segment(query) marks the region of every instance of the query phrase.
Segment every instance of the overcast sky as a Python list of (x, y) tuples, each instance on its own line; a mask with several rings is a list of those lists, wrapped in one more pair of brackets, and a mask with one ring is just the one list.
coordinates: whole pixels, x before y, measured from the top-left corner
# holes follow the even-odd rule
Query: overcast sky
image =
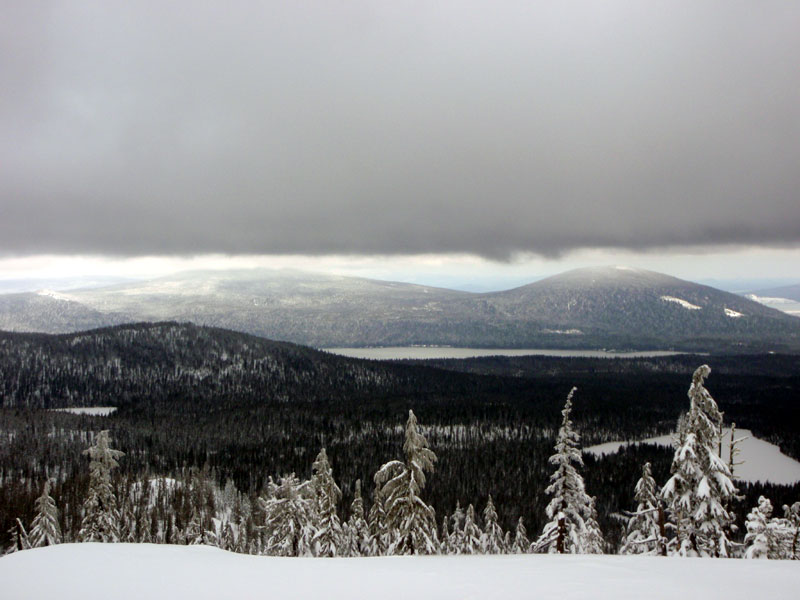
[(744, 249), (777, 248), (800, 261), (800, 5), (782, 0), (521, 2), (336, 0), (276, 2), (48, 2), (4, 2), (0, 38), (0, 274), (39, 255), (113, 257), (220, 255), (478, 256), (472, 261), (580, 257), (584, 252), (621, 253), (643, 259), (684, 254), (743, 256)]

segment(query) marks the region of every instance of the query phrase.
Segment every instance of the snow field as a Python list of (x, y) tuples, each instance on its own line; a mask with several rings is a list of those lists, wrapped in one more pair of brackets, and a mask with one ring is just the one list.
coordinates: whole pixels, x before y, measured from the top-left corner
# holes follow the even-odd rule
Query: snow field
[(62, 408), (50, 409), (57, 412), (64, 412), (78, 415), (99, 416), (108, 416), (117, 410), (117, 407), (82, 407)]
[(632, 556), (550, 555), (394, 557), (335, 559), (311, 558), (281, 558), (240, 555), (205, 546), (173, 546), (142, 544), (65, 544), (15, 553), (0, 559), (0, 594), (4, 600), (59, 598), (63, 600), (219, 599), (234, 598), (243, 600), (260, 598), (348, 600), (363, 599), (468, 600), (555, 598), (559, 600), (586, 599), (638, 600), (710, 599), (793, 598), (800, 587), (800, 569), (794, 561), (750, 561), (715, 559), (688, 559)]
[[(736, 439), (747, 438), (738, 444), (740, 453), (736, 458), (737, 462), (744, 461), (741, 465), (736, 466), (734, 471), (735, 479), (752, 483), (759, 481), (767, 481), (777, 484), (790, 485), (800, 481), (800, 463), (781, 452), (779, 447), (753, 436), (749, 430), (736, 428)], [(653, 444), (672, 448), (673, 438), (671, 434), (633, 442), (609, 442), (585, 448), (583, 451), (597, 456), (616, 453), (624, 446), (629, 444), (644, 443)], [(726, 428), (723, 432), (722, 455), (723, 460), (727, 461), (730, 444), (730, 429)]]

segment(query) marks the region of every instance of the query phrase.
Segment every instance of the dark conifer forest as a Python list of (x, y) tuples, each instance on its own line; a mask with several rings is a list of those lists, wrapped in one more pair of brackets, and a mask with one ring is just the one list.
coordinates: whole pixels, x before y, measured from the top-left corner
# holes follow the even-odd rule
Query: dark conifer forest
[[(365, 511), (373, 502), (373, 476), (383, 463), (403, 455), (403, 425), (412, 408), (438, 461), (423, 493), (439, 519), (454, 512), (456, 505), (483, 507), (491, 494), (502, 530), (513, 532), (521, 516), (533, 539), (544, 527), (551, 457), (566, 395), (576, 385), (571, 415), (583, 447), (606, 441), (641, 438), (672, 432), (681, 413), (688, 409), (687, 390), (695, 367), (705, 362), (713, 368), (707, 384), (726, 419), (781, 447), (784, 453), (800, 460), (800, 359), (795, 356), (680, 356), (640, 359), (489, 358), (407, 364), (358, 360), (224, 330), (174, 323), (129, 325), (66, 335), (0, 333), (0, 547), (9, 545), (17, 519), (30, 524), (43, 481), (53, 477), (51, 493), (61, 512), (64, 535), (76, 537), (89, 482), (88, 459), (82, 454), (100, 430), (109, 430), (114, 447), (125, 453), (112, 477), (119, 491), (146, 477), (187, 481), (201, 476), (221, 489), (231, 485), (253, 504), (273, 480), (291, 473), (308, 480), (316, 454), (324, 447), (343, 497), (338, 506), (340, 520), (348, 519), (357, 479), (363, 481)], [(596, 498), (597, 518), (611, 552), (620, 546), (625, 522), (617, 515), (634, 509), (633, 492), (644, 462), (650, 462), (659, 486), (668, 479), (673, 450), (640, 444), (603, 459), (584, 454), (586, 490)], [(733, 506), (742, 539), (744, 517), (762, 494), (779, 506), (800, 500), (800, 485), (738, 484), (742, 498)], [(108, 417), (83, 416), (50, 410), (78, 406), (115, 406), (118, 410)], [(175, 527), (185, 532), (191, 517), (174, 507), (180, 518)], [(170, 503), (183, 503), (180, 491), (169, 496)]]

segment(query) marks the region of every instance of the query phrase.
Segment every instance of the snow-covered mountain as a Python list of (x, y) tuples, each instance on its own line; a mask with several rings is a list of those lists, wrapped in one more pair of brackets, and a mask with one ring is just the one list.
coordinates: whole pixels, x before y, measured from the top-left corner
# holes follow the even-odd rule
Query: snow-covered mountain
[(193, 272), (142, 282), (126, 283), (102, 288), (53, 293), (47, 291), (0, 296), (0, 329), (20, 331), (64, 332), (134, 321), (178, 320), (206, 324), (319, 347), (348, 346), (450, 345), (455, 346), (575, 348), (673, 348), (709, 351), (717, 349), (783, 350), (800, 348), (800, 321), (744, 297), (650, 271), (620, 267), (578, 269), (507, 291), (480, 294), (402, 283), (283, 270), (254, 270), (223, 272)]

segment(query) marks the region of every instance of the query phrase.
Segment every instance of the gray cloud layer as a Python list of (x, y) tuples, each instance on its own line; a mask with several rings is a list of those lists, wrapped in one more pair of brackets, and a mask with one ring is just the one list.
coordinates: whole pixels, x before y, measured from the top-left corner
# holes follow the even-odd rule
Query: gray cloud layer
[(192, 253), (197, 252), (400, 253), (466, 251), (500, 258), (520, 249), (550, 254), (585, 246), (646, 247), (712, 243), (798, 244), (800, 233), (800, 3), (779, 1), (427, 2), (297, 2), (138, 2), (6, 2), (0, 29), (0, 129), (0, 252)]

